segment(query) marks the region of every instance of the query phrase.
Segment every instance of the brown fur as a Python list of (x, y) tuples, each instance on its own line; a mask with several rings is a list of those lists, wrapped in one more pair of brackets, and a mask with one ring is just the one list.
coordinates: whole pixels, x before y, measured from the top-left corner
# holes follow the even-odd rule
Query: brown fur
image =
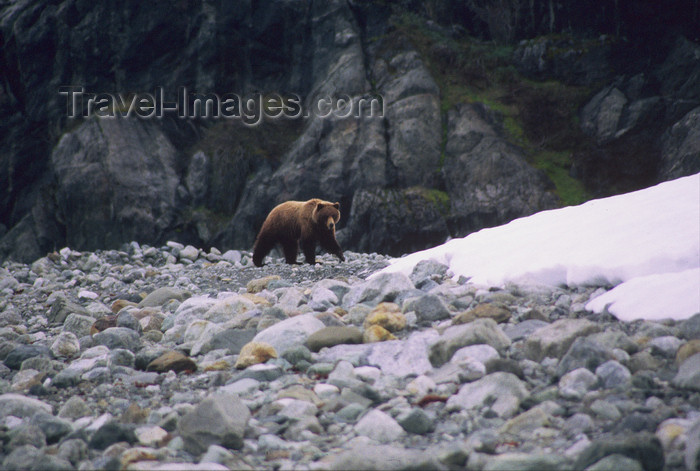
[(335, 238), (335, 226), (340, 218), (339, 203), (333, 203), (317, 199), (312, 199), (307, 201), (287, 201), (273, 208), (265, 220), (257, 236), (253, 251), (253, 261), (256, 266), (262, 266), (263, 259), (278, 242), (282, 246), (286, 263), (295, 265), (299, 246), (300, 244), (307, 263), (315, 264), (315, 252), (317, 243), (325, 250), (337, 256), (341, 261), (345, 260), (341, 249)]

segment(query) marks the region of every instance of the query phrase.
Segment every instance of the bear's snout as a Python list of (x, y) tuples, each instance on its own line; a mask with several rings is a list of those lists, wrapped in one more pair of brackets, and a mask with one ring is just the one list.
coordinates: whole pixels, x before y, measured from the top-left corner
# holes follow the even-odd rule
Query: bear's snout
[(326, 225), (329, 230), (334, 229), (335, 223), (334, 218), (332, 217), (328, 217)]

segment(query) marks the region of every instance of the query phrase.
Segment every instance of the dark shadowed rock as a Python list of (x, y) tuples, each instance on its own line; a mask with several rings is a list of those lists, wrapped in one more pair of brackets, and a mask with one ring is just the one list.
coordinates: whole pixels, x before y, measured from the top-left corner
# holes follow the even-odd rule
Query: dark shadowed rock
[(668, 129), (662, 138), (661, 163), (660, 180), (670, 180), (700, 172), (700, 106), (690, 111)]
[(370, 189), (357, 191), (354, 195), (347, 228), (338, 232), (338, 239), (341, 246), (353, 247), (360, 251), (385, 253), (396, 256), (443, 243), (449, 235), (448, 228), (444, 217), (449, 203), (445, 194), (422, 187), (413, 187), (408, 189)]
[(596, 440), (587, 447), (577, 458), (574, 467), (576, 469), (583, 469), (597, 462), (608, 455), (619, 454), (636, 460), (643, 465), (644, 471), (661, 471), (664, 467), (665, 462), (663, 449), (658, 438), (650, 433), (642, 433), (623, 436), (613, 436), (602, 439)]
[(5, 365), (10, 369), (19, 370), (23, 361), (27, 359), (40, 356), (43, 357), (49, 357), (50, 353), (49, 348), (43, 345), (35, 344), (28, 345), (19, 345), (9, 352), (4, 361)]
[(141, 348), (141, 342), (138, 332), (124, 327), (111, 327), (92, 336), (96, 344), (100, 345), (104, 345), (111, 349), (122, 348), (135, 352)]
[(469, 104), (457, 106), (447, 112), (447, 138), (443, 175), (450, 206), (447, 222), (451, 234), (462, 236), (483, 228), (499, 225), (518, 217), (526, 216), (539, 211), (556, 207), (557, 199), (551, 192), (553, 186), (545, 175), (527, 164), (522, 152), (501, 137), (499, 117), (492, 111), (482, 105)]
[(94, 433), (89, 442), (89, 447), (99, 450), (103, 450), (112, 444), (123, 441), (131, 444), (135, 443), (137, 439), (134, 433), (132, 426), (113, 421), (107, 423), (101, 427)]
[[(91, 249), (116, 246), (124, 241), (137, 240), (158, 241), (173, 222), (176, 204), (176, 191), (179, 181), (176, 171), (176, 149), (158, 127), (147, 120), (109, 119), (89, 119), (73, 131), (63, 136), (52, 153), (51, 160), (57, 180), (57, 204), (66, 226), (67, 242), (70, 246)], [(93, 231), (93, 227), (100, 227), (101, 231)]]

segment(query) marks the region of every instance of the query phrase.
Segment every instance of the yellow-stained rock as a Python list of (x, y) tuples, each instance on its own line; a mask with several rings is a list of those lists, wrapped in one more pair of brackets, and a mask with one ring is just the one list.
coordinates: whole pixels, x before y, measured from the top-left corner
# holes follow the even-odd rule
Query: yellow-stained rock
[(406, 319), (404, 315), (397, 304), (389, 302), (383, 302), (374, 307), (365, 320), (364, 324), (365, 330), (371, 326), (380, 326), (390, 332), (395, 332), (406, 327)]
[(694, 339), (687, 342), (681, 346), (678, 350), (676, 354), (675, 361), (676, 365), (680, 365), (688, 358), (700, 352), (700, 339)]
[(116, 327), (116, 323), (117, 317), (116, 315), (108, 315), (99, 319), (94, 322), (90, 329), (90, 335), (93, 335), (99, 332), (101, 332), (111, 327)]
[(262, 278), (254, 279), (249, 282), (246, 287), (248, 293), (254, 294), (263, 291), (271, 281), (276, 280), (280, 280), (280, 276), (276, 275), (267, 276)]
[(117, 299), (112, 303), (111, 308), (110, 308), (113, 313), (116, 314), (122, 309), (125, 307), (130, 306), (137, 306), (137, 304), (133, 302), (121, 299)]
[(490, 318), (499, 323), (507, 322), (511, 316), (510, 310), (502, 306), (491, 303), (483, 303), (470, 310), (458, 314), (452, 319), (452, 325), (465, 324), (481, 318)]
[(146, 368), (146, 371), (161, 372), (166, 372), (171, 370), (177, 372), (188, 371), (192, 372), (197, 370), (197, 365), (192, 359), (181, 353), (173, 350), (164, 353), (160, 356), (149, 363)]
[(153, 461), (158, 459), (158, 458), (154, 449), (145, 447), (135, 447), (133, 448), (127, 449), (122, 452), (120, 458), (120, 462), (122, 469), (126, 468), (130, 464), (135, 462), (148, 461)]
[(237, 361), (234, 366), (238, 369), (243, 369), (255, 364), (263, 363), (272, 358), (278, 358), (277, 353), (272, 346), (264, 342), (250, 342), (243, 346), (241, 350)]
[(333, 309), (333, 312), (339, 316), (343, 317), (344, 316), (347, 314), (347, 311), (341, 307), (338, 306)]
[(371, 343), (397, 339), (393, 334), (383, 327), (379, 325), (372, 325), (365, 329), (363, 336), (363, 343)]
[(247, 293), (243, 293), (242, 296), (243, 297), (251, 301), (256, 305), (258, 305), (262, 307), (271, 306), (272, 304), (270, 301), (261, 296), (255, 295), (257, 294)]
[(225, 360), (218, 360), (208, 364), (203, 365), (203, 371), (224, 371), (230, 369), (231, 366), (229, 362)]

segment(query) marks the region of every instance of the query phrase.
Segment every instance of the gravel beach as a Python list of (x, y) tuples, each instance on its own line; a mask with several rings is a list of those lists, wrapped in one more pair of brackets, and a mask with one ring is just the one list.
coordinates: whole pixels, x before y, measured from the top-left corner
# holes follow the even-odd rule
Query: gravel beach
[(383, 255), (346, 252), (346, 263), (322, 254), (319, 264), (289, 266), (270, 256), (262, 269), (252, 266), (250, 252), (203, 250), (171, 242), (160, 248), (131, 243), (118, 250), (79, 252), (66, 248), (29, 264), (5, 262), (0, 270), (0, 457), (1, 469), (78, 469), (181, 470), (294, 469), (645, 470), (700, 469), (700, 313), (684, 321), (622, 323), (611, 315), (586, 312), (584, 305), (611, 287), (580, 286), (552, 288), (508, 286), (504, 289), (473, 285), (465, 278), (455, 279), (445, 266), (432, 262), (419, 263), (410, 277), (396, 273), (369, 277), (391, 262)]

